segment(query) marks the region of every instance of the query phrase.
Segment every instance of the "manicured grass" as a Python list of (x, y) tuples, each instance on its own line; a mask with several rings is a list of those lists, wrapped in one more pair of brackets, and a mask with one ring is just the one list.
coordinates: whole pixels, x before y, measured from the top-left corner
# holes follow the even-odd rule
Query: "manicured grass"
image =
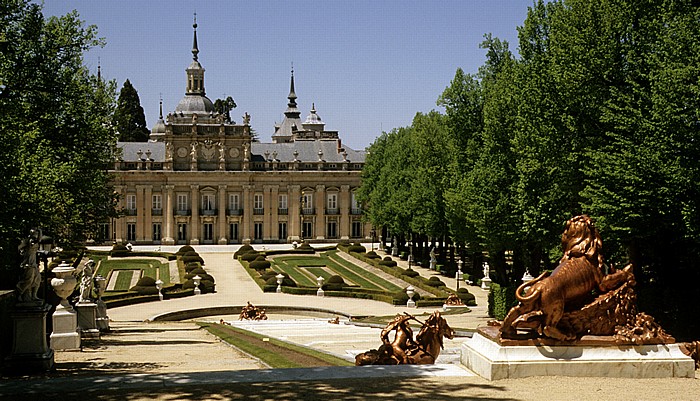
[(133, 270), (140, 270), (144, 273), (140, 275), (162, 280), (165, 286), (170, 285), (170, 271), (168, 262), (162, 263), (155, 259), (121, 258), (108, 260), (104, 257), (99, 264), (98, 273), (104, 277), (108, 278), (111, 272), (118, 275), (116, 285), (113, 291), (128, 291), (131, 283), (131, 274), (123, 273), (120, 271)]
[[(259, 359), (272, 368), (286, 368), (309, 367), (308, 362), (321, 361), (324, 365), (339, 366), (353, 366), (351, 362), (328, 354), (267, 337), (245, 330), (225, 325), (205, 323), (197, 323), (202, 327), (222, 340)], [(285, 352), (279, 352), (280, 348)]]
[(325, 253), (330, 260), (356, 273), (361, 275), (381, 288), (378, 288), (392, 292), (398, 292), (403, 290), (403, 288), (374, 274), (370, 274), (365, 270), (344, 259), (337, 255), (338, 251), (330, 251)]
[(114, 290), (117, 291), (128, 291), (131, 286), (133, 274), (134, 270), (114, 270), (112, 274), (117, 274), (115, 287)]

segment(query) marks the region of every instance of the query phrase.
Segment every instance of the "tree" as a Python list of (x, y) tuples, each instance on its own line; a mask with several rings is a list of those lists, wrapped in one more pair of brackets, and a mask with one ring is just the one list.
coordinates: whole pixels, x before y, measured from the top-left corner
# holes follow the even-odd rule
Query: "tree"
[(229, 96), (224, 99), (216, 99), (214, 103), (214, 108), (215, 112), (223, 116), (226, 123), (231, 123), (231, 118), (230, 111), (238, 106), (237, 105), (232, 97)]
[(150, 132), (146, 126), (144, 111), (141, 105), (137, 91), (127, 78), (120, 92), (115, 112), (113, 118), (113, 125), (118, 135), (119, 141), (130, 142), (147, 142), (149, 138)]
[[(3, 2), (0, 17), (0, 129), (4, 138), (0, 143), (0, 217), (0, 263), (7, 272), (17, 268), (17, 243), (34, 227), (40, 227), (64, 246), (74, 245), (96, 233), (99, 224), (115, 213), (115, 196), (107, 169), (113, 161), (116, 139), (109, 127), (110, 116), (114, 108), (115, 82), (101, 82), (83, 66), (83, 52), (102, 43), (96, 36), (96, 26), (84, 27), (75, 11), (61, 17), (43, 18), (42, 6), (26, 1)], [(3, 285), (14, 283), (2, 280)]]

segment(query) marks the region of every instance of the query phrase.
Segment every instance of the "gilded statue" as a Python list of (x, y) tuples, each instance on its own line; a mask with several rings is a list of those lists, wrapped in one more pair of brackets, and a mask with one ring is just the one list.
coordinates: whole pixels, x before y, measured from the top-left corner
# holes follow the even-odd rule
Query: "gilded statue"
[(266, 314), (264, 309), (256, 307), (249, 302), (248, 301), (246, 306), (242, 307), (241, 312), (239, 316), (239, 320), (267, 320), (268, 318)]
[[(425, 322), (421, 322), (411, 314), (398, 315), (383, 329), (380, 336), (382, 344), (378, 350), (371, 350), (357, 355), (355, 362), (356, 366), (367, 365), (429, 364), (434, 364), (444, 346), (443, 337), (450, 339), (454, 338), (454, 330), (448, 325), (446, 320), (441, 316), (439, 311), (435, 311)], [(413, 332), (409, 324), (410, 319), (422, 324), (421, 328), (414, 341)], [(391, 332), (395, 332), (393, 341), (391, 337)]]
[(515, 294), (519, 304), (510, 310), (500, 328), (502, 338), (527, 338), (538, 336), (566, 342), (572, 341), (586, 334), (613, 336), (617, 343), (647, 344), (672, 342), (672, 338), (661, 329), (650, 316), (636, 312), (636, 297), (633, 288), (636, 283), (631, 264), (621, 270), (613, 270), (608, 274), (604, 273), (601, 236), (589, 216), (581, 215), (567, 221), (562, 238), (563, 255), (557, 268), (550, 274), (546, 272), (519, 287)]

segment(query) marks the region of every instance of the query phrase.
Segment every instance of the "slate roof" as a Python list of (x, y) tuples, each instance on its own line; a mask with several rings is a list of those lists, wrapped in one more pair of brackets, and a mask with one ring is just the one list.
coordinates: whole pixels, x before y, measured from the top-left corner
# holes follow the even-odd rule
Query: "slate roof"
[[(295, 160), (294, 151), (298, 152), (297, 159), (302, 162), (317, 162), (319, 158), (318, 151), (323, 151), (322, 159), (327, 162), (331, 163), (338, 162), (343, 162), (343, 158), (342, 151), (338, 152), (336, 140), (297, 140), (297, 141), (286, 143), (263, 143), (253, 142), (251, 148), (252, 162), (261, 162), (265, 161), (265, 152), (269, 151), (269, 158), (272, 159), (273, 152), (277, 152), (277, 159), (281, 162), (291, 162)], [(364, 163), (366, 154), (366, 151), (357, 151), (347, 147), (344, 147), (347, 154), (347, 161), (354, 163)]]
[(127, 162), (134, 162), (139, 160), (138, 153), (139, 149), (143, 152), (142, 159), (145, 159), (147, 150), (151, 151), (150, 158), (155, 162), (165, 162), (165, 142), (148, 142), (117, 142), (117, 147), (122, 150), (122, 159)]

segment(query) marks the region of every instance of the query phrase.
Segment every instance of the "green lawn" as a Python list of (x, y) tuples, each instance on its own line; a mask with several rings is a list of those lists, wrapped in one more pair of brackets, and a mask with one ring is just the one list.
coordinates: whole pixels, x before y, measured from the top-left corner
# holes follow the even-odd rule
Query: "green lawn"
[(335, 255), (338, 251), (328, 251), (315, 256), (303, 255), (297, 255), (283, 256), (272, 259), (272, 267), (275, 271), (287, 273), (300, 287), (317, 287), (316, 279), (319, 275), (327, 281), (332, 275), (339, 275), (349, 284), (358, 286), (365, 289), (378, 290), (392, 292), (401, 291), (402, 287), (386, 280)]
[(106, 258), (100, 260), (98, 274), (109, 279), (110, 273), (114, 274), (118, 274), (114, 291), (128, 291), (131, 281), (132, 275), (126, 271), (138, 270), (142, 271), (141, 277), (146, 276), (162, 280), (165, 286), (170, 285), (170, 272), (168, 262), (162, 263), (158, 260), (154, 259), (124, 258), (113, 259), (107, 260)]

